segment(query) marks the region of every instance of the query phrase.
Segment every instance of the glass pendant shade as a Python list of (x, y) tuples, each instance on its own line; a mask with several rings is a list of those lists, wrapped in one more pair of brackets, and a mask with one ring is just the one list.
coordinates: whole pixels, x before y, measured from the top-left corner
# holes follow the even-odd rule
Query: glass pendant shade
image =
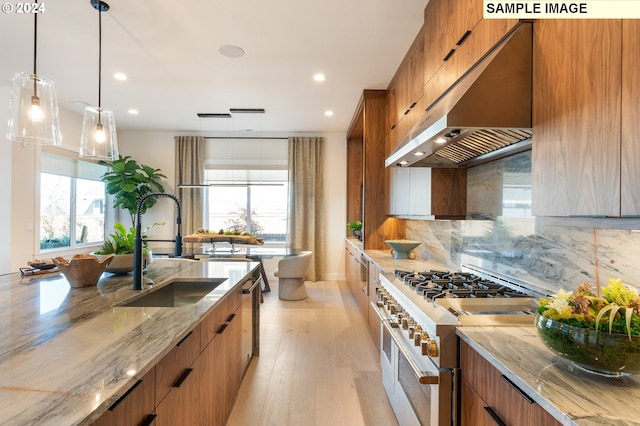
[(61, 145), (62, 141), (60, 129), (57, 98), (53, 81), (34, 74), (16, 73), (13, 80), (13, 85), (10, 103), (10, 112), (7, 138), (15, 142), (49, 145)]
[(91, 158), (98, 160), (112, 161), (118, 159), (118, 148), (114, 114), (111, 110), (99, 107), (90, 106), (85, 109), (81, 136), (80, 157)]

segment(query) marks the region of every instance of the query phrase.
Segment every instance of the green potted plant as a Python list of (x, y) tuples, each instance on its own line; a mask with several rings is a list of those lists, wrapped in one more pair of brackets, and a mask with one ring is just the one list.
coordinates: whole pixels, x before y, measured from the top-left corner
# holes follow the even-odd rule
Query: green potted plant
[[(140, 164), (129, 156), (120, 155), (118, 159), (111, 162), (100, 161), (110, 169), (102, 175), (101, 180), (105, 182), (107, 193), (114, 197), (113, 207), (125, 210), (129, 213), (132, 227), (128, 230), (122, 223), (115, 223), (114, 228), (115, 232), (109, 235), (111, 239), (105, 239), (103, 246), (96, 254), (115, 254), (116, 256), (106, 270), (107, 272), (123, 274), (133, 270), (133, 259), (137, 206), (138, 200), (145, 195), (156, 192), (164, 192), (164, 188), (160, 180), (167, 177), (159, 170), (146, 165)], [(142, 215), (158, 201), (154, 198), (148, 198), (141, 209)], [(151, 262), (150, 250), (145, 245), (144, 250), (147, 263)], [(157, 224), (146, 227), (145, 232)]]
[[(135, 227), (131, 227), (128, 231), (122, 223), (116, 223), (114, 226), (114, 233), (110, 233), (110, 239), (105, 239), (101, 249), (95, 252), (95, 254), (104, 255), (114, 254), (115, 256), (111, 263), (107, 266), (106, 271), (116, 274), (125, 274), (133, 270), (134, 238), (135, 240)], [(150, 251), (145, 244), (143, 247), (143, 252), (147, 264), (151, 262)], [(145, 228), (143, 232), (143, 238), (149, 229), (157, 225), (164, 225), (164, 222), (160, 223), (155, 223)]]
[(640, 297), (637, 290), (622, 283), (620, 279), (611, 278), (607, 286), (594, 293), (594, 286), (589, 283), (581, 283), (573, 293), (562, 290), (548, 298), (541, 298), (535, 323), (543, 342), (556, 353), (581, 368), (601, 375), (612, 376), (635, 375), (640, 374)]
[[(135, 227), (136, 216), (138, 199), (150, 193), (157, 192), (164, 192), (164, 188), (159, 179), (167, 177), (158, 169), (155, 169), (149, 166), (140, 164), (129, 156), (122, 156), (120, 155), (118, 159), (111, 162), (100, 161), (101, 164), (110, 167), (110, 170), (104, 173), (100, 179), (106, 183), (106, 189), (107, 193), (114, 196), (113, 207), (125, 210), (130, 214), (132, 226)], [(141, 211), (142, 215), (158, 201), (154, 198), (147, 199), (142, 207)]]
[(351, 221), (347, 223), (347, 231), (352, 233), (358, 240), (362, 240), (362, 222), (358, 220), (354, 221)]

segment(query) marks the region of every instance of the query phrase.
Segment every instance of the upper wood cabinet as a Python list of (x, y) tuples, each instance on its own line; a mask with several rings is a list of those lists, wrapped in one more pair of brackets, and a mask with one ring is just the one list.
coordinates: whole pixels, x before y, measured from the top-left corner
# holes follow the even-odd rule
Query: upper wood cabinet
[(637, 20), (541, 20), (534, 23), (533, 141), (532, 150), (533, 214), (537, 216), (602, 216), (615, 217), (640, 215), (640, 193), (638, 188), (640, 149), (636, 140), (640, 124), (639, 78), (637, 72), (640, 49), (637, 42), (639, 33)]
[(384, 164), (386, 156), (385, 145), (385, 134), (386, 90), (365, 90), (356, 110), (347, 132), (347, 221), (361, 220), (363, 224), (363, 249), (386, 249), (385, 239), (404, 238), (404, 222), (387, 217), (387, 204), (388, 172)]
[(416, 105), (423, 94), (424, 82), (423, 77), (424, 55), (424, 43), (423, 28), (421, 28), (396, 72), (389, 85), (387, 91), (386, 110), (387, 108), (386, 123), (386, 132), (388, 132), (394, 127), (407, 115), (411, 112)]
[(474, 65), (513, 28), (519, 21), (514, 19), (495, 19), (483, 20), (482, 2), (475, 0), (430, 0), (425, 10), (424, 36), (425, 40), (423, 77), (425, 86), (423, 90), (426, 107), (430, 105)]
[(640, 66), (640, 21), (631, 19), (622, 21), (622, 97), (621, 150), (622, 159), (621, 164), (621, 216), (636, 216), (640, 215), (640, 170), (640, 144), (637, 139), (640, 134), (640, 79), (637, 74)]

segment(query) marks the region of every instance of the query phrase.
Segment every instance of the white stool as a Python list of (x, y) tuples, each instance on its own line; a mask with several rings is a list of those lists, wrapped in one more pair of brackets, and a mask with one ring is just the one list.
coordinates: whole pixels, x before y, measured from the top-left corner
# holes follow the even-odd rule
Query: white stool
[(308, 297), (304, 282), (304, 278), (310, 267), (312, 251), (303, 251), (298, 255), (285, 257), (278, 262), (278, 270), (273, 274), (279, 278), (279, 298), (285, 300), (302, 300)]

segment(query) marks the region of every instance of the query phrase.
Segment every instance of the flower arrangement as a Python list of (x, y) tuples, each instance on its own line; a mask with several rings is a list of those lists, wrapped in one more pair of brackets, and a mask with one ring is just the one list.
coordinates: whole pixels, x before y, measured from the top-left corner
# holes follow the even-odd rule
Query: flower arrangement
[(561, 290), (548, 299), (540, 299), (535, 324), (542, 340), (550, 349), (582, 369), (594, 373), (611, 377), (640, 374), (640, 298), (638, 291), (622, 283), (620, 279), (611, 279), (606, 287), (601, 288), (601, 296), (594, 293), (593, 284), (581, 283), (574, 292)]
[(622, 283), (620, 279), (609, 279), (608, 285), (602, 288), (602, 296), (596, 295), (593, 291), (593, 285), (589, 283), (581, 283), (574, 292), (568, 292), (564, 290), (560, 290), (549, 299), (540, 299), (540, 305), (537, 312), (546, 318), (577, 327), (591, 329), (602, 332), (621, 334), (627, 334), (630, 339), (632, 335), (640, 335), (640, 298), (638, 291)]

